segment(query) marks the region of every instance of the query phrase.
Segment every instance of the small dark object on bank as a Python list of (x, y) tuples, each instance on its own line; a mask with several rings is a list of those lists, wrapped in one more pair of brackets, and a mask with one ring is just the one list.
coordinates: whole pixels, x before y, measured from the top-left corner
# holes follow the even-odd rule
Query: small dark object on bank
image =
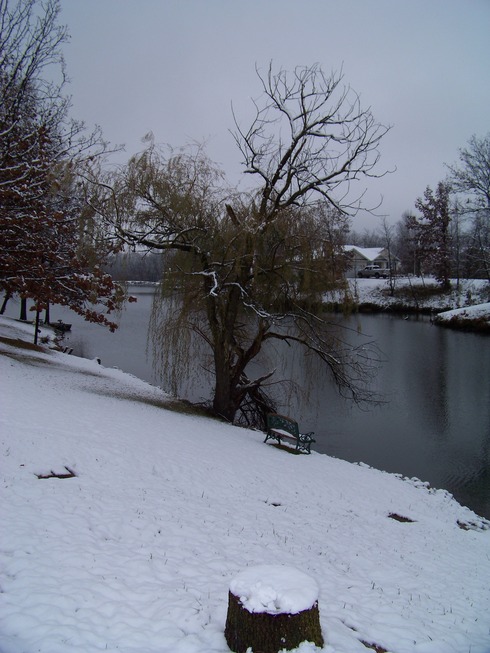
[(36, 474), (38, 479), (44, 479), (55, 478), (62, 479), (73, 478), (77, 476), (77, 475), (73, 470), (66, 466), (64, 467), (67, 471), (67, 473), (56, 473), (52, 471), (48, 474)]
[(72, 324), (66, 323), (65, 324), (62, 320), (58, 320), (56, 323), (52, 323), (51, 325), (54, 329), (58, 331), (63, 332), (71, 331)]
[(391, 513), (387, 516), (392, 519), (393, 519), (402, 523), (413, 523), (414, 521), (413, 519), (406, 517), (403, 516), (396, 513)]

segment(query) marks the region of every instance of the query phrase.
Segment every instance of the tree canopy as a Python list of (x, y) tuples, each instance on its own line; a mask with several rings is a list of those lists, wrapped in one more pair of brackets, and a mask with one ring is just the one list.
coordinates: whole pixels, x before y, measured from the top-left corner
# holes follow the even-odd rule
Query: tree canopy
[(77, 172), (101, 156), (108, 149), (98, 129), (88, 132), (83, 124), (69, 118), (70, 100), (64, 95), (65, 71), (62, 48), (68, 37), (66, 28), (58, 24), (59, 0), (48, 0), (42, 3), (37, 0), (0, 0), (0, 235), (1, 239), (0, 286), (8, 296), (17, 293), (24, 298), (33, 298), (38, 311), (51, 303), (65, 304), (88, 319), (116, 328), (116, 324), (105, 317), (100, 307), (111, 313), (120, 303), (123, 293), (102, 270), (101, 264), (112, 247), (100, 247), (101, 241), (93, 238), (94, 232), (85, 228), (89, 223), (83, 215), (83, 199), (76, 181)]
[(152, 141), (144, 152), (132, 158), (126, 167), (101, 185), (96, 210), (109, 221), (122, 241), (136, 248), (173, 251), (162, 286), (174, 304), (158, 314), (166, 318), (154, 321), (154, 344), (161, 352), (173, 347), (173, 368), (190, 355), (187, 343), (183, 347), (183, 358), (176, 357), (177, 341), (184, 342), (184, 327), (197, 334), (208, 350), (202, 364), (212, 367), (215, 381), (212, 411), (232, 421), (239, 410), (251, 405), (259, 412), (271, 406), (265, 388), (276, 372), (271, 369), (252, 375), (250, 364), (270, 341), (298, 344), (319, 358), (329, 367), (342, 393), (359, 402), (373, 397), (365, 381), (369, 355), (346, 345), (321, 314), (321, 294), (333, 287), (344, 289), (342, 236), (345, 232), (347, 216), (354, 214), (360, 206), (365, 178), (378, 175), (379, 143), (388, 129), (376, 123), (370, 111), (361, 108), (358, 96), (342, 84), (342, 75), (326, 76), (318, 66), (295, 69), (292, 74), (270, 67), (264, 76), (258, 72), (263, 94), (254, 104), (256, 114), (248, 130), (241, 127), (236, 116), (234, 138), (242, 157), (245, 173), (257, 181), (253, 190), (241, 193), (226, 186), (222, 172), (209, 160), (202, 149), (176, 151), (159, 148)]
[(450, 286), (451, 270), (451, 236), (449, 227), (451, 219), (450, 204), (450, 186), (440, 181), (434, 193), (430, 187), (426, 188), (423, 198), (418, 198), (415, 204), (420, 213), (420, 217), (410, 216), (409, 225), (412, 231), (412, 237), (417, 244), (417, 254), (434, 274), (436, 279), (444, 290), (448, 290)]

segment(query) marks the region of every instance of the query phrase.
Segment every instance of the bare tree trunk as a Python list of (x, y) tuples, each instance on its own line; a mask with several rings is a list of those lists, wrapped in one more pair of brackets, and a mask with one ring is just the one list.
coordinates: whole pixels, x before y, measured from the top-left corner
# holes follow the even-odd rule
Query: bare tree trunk
[(38, 344), (39, 327), (40, 317), (40, 309), (36, 310), (35, 326), (34, 343), (34, 344)]
[(243, 398), (243, 394), (239, 391), (238, 386), (243, 370), (237, 355), (234, 337), (240, 304), (239, 290), (235, 287), (219, 298), (208, 298), (208, 316), (214, 341), (213, 346), (215, 377), (215, 388), (213, 400), (213, 410), (228, 421), (232, 422)]
[(214, 353), (215, 365), (215, 388), (213, 402), (213, 409), (215, 413), (232, 423), (241, 402), (235, 398), (236, 392), (236, 387), (234, 387), (231, 371), (231, 367), (227, 361), (228, 357), (225, 348), (217, 348)]
[(25, 298), (21, 298), (20, 313), (20, 317), (18, 318), (22, 321), (27, 321), (27, 299)]
[(5, 294), (0, 311), (0, 315), (3, 315), (5, 311), (6, 307), (7, 304), (12, 295), (11, 293), (7, 291)]

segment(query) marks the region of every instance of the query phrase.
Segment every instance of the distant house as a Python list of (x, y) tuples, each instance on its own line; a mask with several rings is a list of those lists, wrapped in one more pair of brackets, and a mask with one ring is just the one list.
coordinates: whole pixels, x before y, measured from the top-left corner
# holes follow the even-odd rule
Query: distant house
[[(358, 272), (368, 265), (377, 265), (382, 269), (387, 271), (390, 267), (390, 255), (388, 249), (383, 247), (367, 248), (358, 247), (353, 245), (345, 245), (344, 250), (347, 254), (349, 262), (346, 271), (346, 276), (350, 278), (356, 277)], [(401, 261), (391, 253), (391, 264), (392, 272), (395, 272)]]

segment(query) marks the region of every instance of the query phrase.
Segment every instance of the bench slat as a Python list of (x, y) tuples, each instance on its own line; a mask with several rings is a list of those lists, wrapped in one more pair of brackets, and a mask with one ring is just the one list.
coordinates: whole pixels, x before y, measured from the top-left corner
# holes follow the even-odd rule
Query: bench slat
[(294, 440), (296, 436), (295, 436), (289, 432), (282, 429), (276, 428), (271, 429), (271, 430), (283, 437), (287, 437), (294, 438)]

